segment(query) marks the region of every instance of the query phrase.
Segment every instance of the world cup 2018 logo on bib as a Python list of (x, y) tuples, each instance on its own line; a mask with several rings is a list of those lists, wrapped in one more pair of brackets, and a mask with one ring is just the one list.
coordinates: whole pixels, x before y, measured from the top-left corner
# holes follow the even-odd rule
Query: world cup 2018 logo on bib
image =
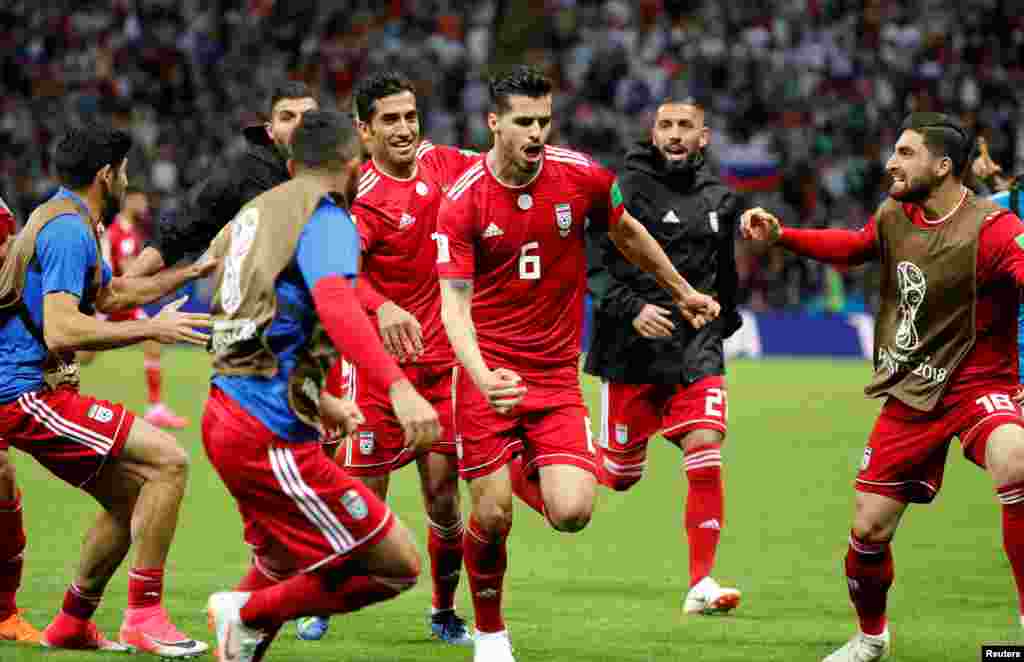
[(555, 205), (555, 209), (556, 223), (561, 237), (566, 238), (571, 230), (572, 222), (572, 212), (571, 205), (567, 203), (560, 203)]
[(917, 348), (920, 342), (920, 336), (917, 328), (916, 321), (920, 308), (924, 301), (926, 292), (926, 277), (919, 267), (908, 261), (902, 261), (897, 264), (897, 284), (899, 291), (899, 320), (895, 337), (895, 344), (898, 349), (904, 351), (911, 351)]

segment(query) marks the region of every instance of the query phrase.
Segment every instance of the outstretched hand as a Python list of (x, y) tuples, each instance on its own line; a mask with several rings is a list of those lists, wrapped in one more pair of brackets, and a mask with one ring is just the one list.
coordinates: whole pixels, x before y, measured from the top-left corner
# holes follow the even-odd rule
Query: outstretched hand
[(189, 297), (185, 296), (166, 304), (155, 317), (150, 320), (150, 324), (155, 327), (151, 338), (163, 344), (173, 344), (179, 342), (185, 342), (196, 345), (205, 346), (208, 340), (208, 335), (195, 330), (195, 328), (210, 328), (212, 324), (211, 315), (204, 313), (189, 313), (179, 311)]

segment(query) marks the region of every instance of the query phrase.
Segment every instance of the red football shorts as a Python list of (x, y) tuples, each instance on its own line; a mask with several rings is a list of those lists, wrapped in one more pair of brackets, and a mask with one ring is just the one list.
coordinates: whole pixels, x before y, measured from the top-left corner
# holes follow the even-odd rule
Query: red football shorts
[(342, 561), (375, 544), (389, 532), (395, 520), (388, 507), (358, 480), (350, 476), (325, 455), (316, 441), (293, 443), (280, 439), (220, 389), (212, 387), (205, 409), (202, 425), (203, 440), (207, 456), (236, 501), (243, 520), (245, 541), (253, 548), (257, 563), (282, 575), (313, 570), (324, 565)]
[[(371, 388), (363, 370), (357, 367), (350, 383), (350, 390), (366, 420), (353, 435), (341, 441), (337, 457), (348, 472), (356, 476), (373, 476), (384, 475), (401, 468), (416, 458), (406, 447), (404, 434), (394, 413), (388, 392)], [(443, 435), (431, 448), (431, 452), (449, 455), (456, 455), (452, 400), (453, 366), (426, 366), (404, 365), (404, 372), (418, 392), (434, 407), (440, 417)]]
[(465, 370), (456, 367), (457, 392), (455, 402), (456, 436), (461, 476), (467, 480), (492, 474), (506, 464), (517, 454), (522, 453), (524, 469), (528, 475), (534, 475), (540, 467), (550, 465), (573, 465), (592, 473), (596, 472), (595, 453), (588, 413), (583, 401), (576, 365), (564, 369), (564, 374), (546, 375), (552, 382), (543, 384), (524, 379), (527, 391), (523, 401), (508, 416), (496, 413)]
[(871, 433), (856, 480), (856, 490), (883, 495), (902, 502), (929, 503), (934, 499), (941, 487), (948, 448), (953, 437), (959, 438), (965, 457), (984, 469), (987, 439), (995, 428), (1007, 424), (1024, 425), (1021, 409), (1011, 399), (1017, 387), (1001, 386), (983, 388), (966, 393), (949, 402), (942, 401), (933, 412), (922, 413), (890, 397), (883, 407)]
[(11, 446), (31, 455), (54, 475), (75, 487), (83, 487), (98, 474), (106, 462), (119, 457), (136, 417), (122, 405), (84, 395), (73, 387), (63, 387), (55, 390), (46, 389), (22, 394), (17, 400), (0, 405), (0, 449), (5, 450)]
[(724, 376), (708, 376), (690, 385), (625, 384), (603, 381), (601, 385), (601, 422), (597, 446), (597, 453), (601, 471), (614, 476), (630, 476), (639, 480), (646, 465), (646, 453), (650, 437), (660, 431), (670, 441), (676, 442), (689, 432), (699, 429), (717, 430), (725, 435), (727, 431), (727, 391)]

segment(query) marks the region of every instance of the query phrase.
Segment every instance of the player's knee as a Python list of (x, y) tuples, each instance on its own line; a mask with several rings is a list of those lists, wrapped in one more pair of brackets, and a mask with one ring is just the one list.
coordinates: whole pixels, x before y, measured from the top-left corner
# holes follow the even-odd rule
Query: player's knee
[[(1024, 481), (1024, 436), (1021, 429), (1014, 426), (1012, 430), (999, 431), (1006, 436), (1006, 441), (998, 446), (997, 452), (991, 454), (988, 459), (989, 469), (997, 484), (1009, 484)], [(989, 447), (993, 446), (990, 440)]]
[(872, 517), (863, 512), (858, 512), (852, 527), (852, 535), (862, 542), (875, 544), (887, 542), (892, 539), (898, 524), (898, 520), (888, 520), (881, 518)]
[(475, 521), (477, 532), (487, 537), (490, 541), (495, 542), (502, 540), (506, 537), (511, 529), (513, 516), (511, 503), (506, 504), (494, 502), (476, 504), (474, 510), (473, 517)]
[(161, 445), (161, 451), (155, 463), (155, 468), (159, 474), (161, 480), (184, 483), (187, 479), (190, 466), (190, 459), (187, 451), (178, 444), (172, 436), (167, 434)]
[(583, 530), (590, 522), (594, 505), (581, 499), (572, 501), (574, 502), (549, 505), (547, 511), (549, 521), (553, 528), (560, 532), (573, 533)]
[(697, 450), (709, 450), (719, 448), (725, 443), (725, 435), (720, 430), (702, 429), (698, 429), (692, 431), (685, 435), (679, 443), (685, 453), (690, 453)]

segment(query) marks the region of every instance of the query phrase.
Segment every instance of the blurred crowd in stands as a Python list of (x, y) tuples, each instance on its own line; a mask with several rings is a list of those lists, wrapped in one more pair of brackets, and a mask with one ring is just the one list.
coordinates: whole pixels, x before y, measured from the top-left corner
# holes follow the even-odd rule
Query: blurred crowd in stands
[[(1019, 133), (1024, 65), (1024, 15), (1014, 0), (749, 0), (733, 3), (704, 0), (55, 0), (7, 0), (0, 11), (0, 190), (22, 218), (56, 184), (49, 173), (48, 150), (66, 125), (99, 116), (131, 131), (139, 145), (130, 157), (129, 172), (154, 195), (154, 213), (173, 214), (184, 203), (189, 188), (213, 169), (220, 157), (244, 147), (240, 127), (262, 120), (265, 90), (281, 76), (306, 80), (320, 93), (322, 105), (348, 108), (352, 85), (362, 74), (385, 67), (399, 68), (417, 81), (425, 131), (436, 142), (486, 148), (487, 70), (497, 62), (527, 61), (544, 67), (557, 81), (555, 141), (587, 151), (611, 167), (618, 166), (629, 143), (646, 135), (653, 109), (663, 97), (693, 97), (705, 103), (714, 132), (711, 156), (724, 178), (747, 195), (750, 202), (776, 210), (789, 225), (860, 227), (886, 191), (883, 166), (903, 114), (914, 109), (954, 112), (986, 138), (994, 159), (1011, 172), (1024, 156), (1024, 137)], [(862, 268), (841, 273), (773, 251), (755, 255), (742, 246), (738, 256), (746, 303), (756, 309), (797, 308), (836, 311), (872, 309), (873, 270)]]

